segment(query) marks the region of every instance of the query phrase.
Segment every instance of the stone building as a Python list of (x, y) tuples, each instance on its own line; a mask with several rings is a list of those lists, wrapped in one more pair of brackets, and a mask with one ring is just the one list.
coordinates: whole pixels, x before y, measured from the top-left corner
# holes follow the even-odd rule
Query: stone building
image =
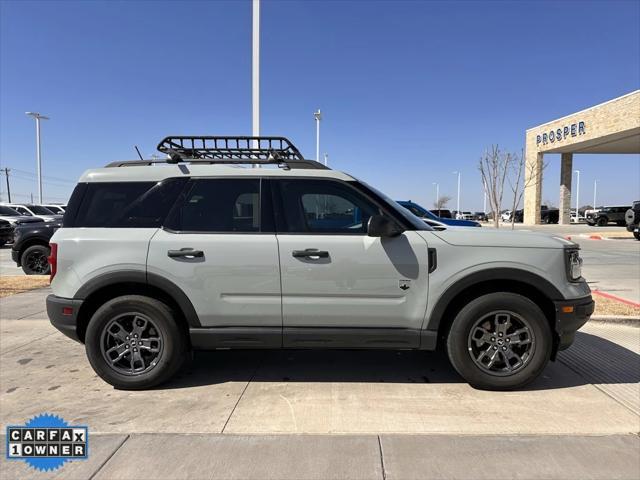
[(553, 121), (537, 126), (526, 131), (525, 157), (526, 161), (524, 204), (524, 224), (539, 224), (542, 193), (543, 158), (546, 153), (561, 154), (559, 223), (564, 224), (570, 223), (573, 154), (591, 154), (640, 153), (640, 89), (628, 94)]

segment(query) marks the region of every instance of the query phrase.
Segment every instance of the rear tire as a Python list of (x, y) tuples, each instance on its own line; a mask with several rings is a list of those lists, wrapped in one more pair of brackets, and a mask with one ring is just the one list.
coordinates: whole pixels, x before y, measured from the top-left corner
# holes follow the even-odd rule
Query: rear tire
[(115, 298), (102, 305), (94, 314), (89, 323), (85, 338), (87, 356), (94, 370), (102, 379), (116, 388), (126, 390), (135, 390), (152, 388), (170, 379), (182, 366), (188, 355), (188, 342), (185, 333), (176, 322), (174, 312), (165, 304), (152, 298), (136, 295), (129, 295)]
[(552, 349), (552, 332), (546, 317), (536, 304), (524, 296), (511, 293), (502, 292), (484, 295), (468, 303), (458, 314), (454, 320), (447, 338), (447, 350), (450, 361), (459, 374), (471, 385), (476, 388), (491, 390), (508, 390), (520, 388), (535, 380), (541, 373), (549, 361)]
[(50, 266), (47, 258), (50, 254), (50, 250), (49, 247), (42, 245), (34, 245), (27, 248), (23, 253), (20, 260), (23, 271), (26, 275), (50, 275)]

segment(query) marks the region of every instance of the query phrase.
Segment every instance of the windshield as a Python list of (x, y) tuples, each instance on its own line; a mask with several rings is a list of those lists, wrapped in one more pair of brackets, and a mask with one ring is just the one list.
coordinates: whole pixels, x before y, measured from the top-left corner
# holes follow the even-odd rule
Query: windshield
[(383, 193), (367, 184), (368, 183), (358, 180), (350, 183), (379, 201), (382, 201), (385, 206), (392, 209), (410, 223), (414, 230), (427, 230), (429, 231), (434, 230), (422, 220)]
[(53, 215), (56, 214), (47, 208), (39, 205), (38, 205), (33, 205), (28, 207), (34, 214), (39, 215)]
[(13, 209), (12, 208), (0, 205), (0, 215), (11, 216), (20, 216), (20, 213)]

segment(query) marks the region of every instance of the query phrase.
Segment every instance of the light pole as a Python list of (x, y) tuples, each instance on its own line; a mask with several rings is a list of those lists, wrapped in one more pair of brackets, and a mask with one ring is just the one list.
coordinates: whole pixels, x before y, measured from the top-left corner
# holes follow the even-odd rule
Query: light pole
[(37, 112), (24, 112), (29, 116), (35, 119), (36, 123), (36, 146), (37, 168), (38, 194), (39, 203), (42, 204), (43, 203), (42, 190), (42, 183), (41, 160), (41, 145), (40, 124), (40, 120), (49, 120), (49, 117), (44, 116)]
[(320, 121), (322, 120), (322, 116), (319, 108), (315, 113), (314, 111), (314, 117), (316, 121), (316, 160), (320, 162)]
[(324, 156), (324, 165), (327, 166), (328, 166), (328, 153), (325, 153)]
[(594, 185), (593, 202), (593, 209), (596, 209), (596, 204), (597, 186), (597, 179), (594, 180)]
[(438, 216), (440, 216), (440, 212), (439, 195), (439, 184), (436, 182), (432, 182), (432, 183), (436, 188), (436, 195), (434, 205), (434, 207), (438, 209)]
[(579, 213), (579, 197), (580, 177), (580, 170), (575, 170), (576, 176), (577, 174), (576, 187), (576, 217)]
[[(260, 0), (253, 0), (252, 3), (252, 136), (257, 137), (260, 135)], [(259, 140), (253, 140), (253, 148), (257, 149), (259, 146)], [(257, 166), (254, 163), (253, 167)]]
[(460, 214), (460, 196), (461, 176), (461, 172), (459, 171), (454, 171), (453, 174), (457, 175), (457, 212), (456, 216)]

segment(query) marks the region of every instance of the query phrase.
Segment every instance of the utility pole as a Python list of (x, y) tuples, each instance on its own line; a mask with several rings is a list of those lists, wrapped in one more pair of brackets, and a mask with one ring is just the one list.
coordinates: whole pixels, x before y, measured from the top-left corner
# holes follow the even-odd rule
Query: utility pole
[(325, 152), (324, 157), (324, 165), (327, 166), (328, 166), (328, 153)]
[(10, 169), (9, 169), (5, 167), (4, 170), (4, 171), (6, 178), (7, 193), (8, 199), (8, 203), (11, 203), (11, 195), (10, 190), (9, 175)]
[(322, 120), (322, 116), (319, 108), (315, 113), (314, 111), (314, 117), (316, 121), (316, 160), (320, 162), (320, 121)]
[(460, 210), (460, 195), (461, 179), (461, 175), (460, 171), (455, 171), (452, 173), (457, 175), (457, 212), (456, 217), (461, 213)]
[(38, 194), (38, 196), (40, 205), (43, 203), (42, 190), (42, 178), (41, 155), (41, 148), (40, 125), (40, 120), (49, 120), (49, 117), (44, 116), (37, 112), (26, 112), (26, 115), (30, 116), (35, 119), (36, 123), (36, 145), (37, 167)]
[(431, 183), (436, 186), (436, 195), (434, 205), (438, 210), (438, 216), (440, 216), (440, 212), (439, 195), (439, 183), (433, 182)]
[[(260, 0), (252, 0), (252, 136), (257, 137), (260, 135)], [(257, 139), (253, 141), (253, 148), (259, 148), (259, 142)], [(257, 166), (254, 163), (253, 167)]]
[(594, 180), (594, 185), (593, 202), (593, 209), (596, 209), (596, 204), (597, 186), (597, 180), (598, 179)]

